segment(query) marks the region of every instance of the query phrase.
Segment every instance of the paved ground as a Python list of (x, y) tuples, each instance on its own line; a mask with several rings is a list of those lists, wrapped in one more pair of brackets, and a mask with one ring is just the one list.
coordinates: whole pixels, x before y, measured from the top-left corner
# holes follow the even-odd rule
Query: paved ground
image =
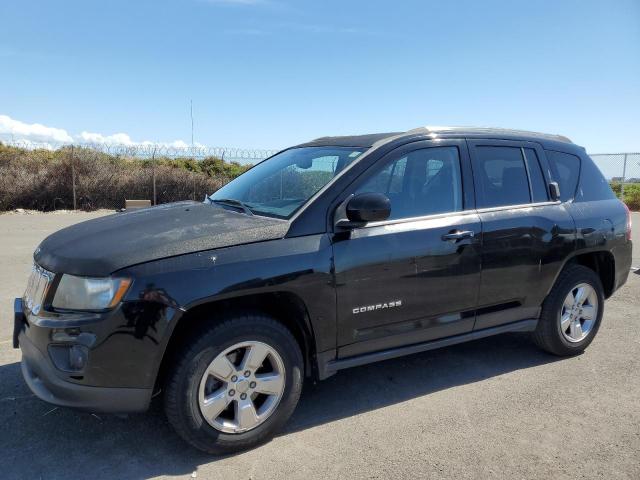
[[(629, 283), (608, 302), (603, 326), (591, 347), (581, 357), (559, 360), (536, 350), (524, 335), (507, 335), (345, 371), (318, 385), (307, 385), (299, 406), (286, 431), (270, 443), (258, 449), (226, 458), (212, 458), (188, 448), (168, 427), (157, 403), (149, 414), (123, 418), (85, 414), (52, 407), (31, 396), (19, 373), (19, 353), (10, 347), (11, 298), (22, 294), (34, 246), (49, 232), (96, 214), (0, 215), (0, 479), (93, 478), (143, 479), (163, 477), (240, 479), (283, 478), (476, 478), (640, 478), (640, 275), (630, 274)], [(640, 214), (635, 214), (634, 239), (640, 242)], [(640, 266), (637, 252), (633, 265)]]

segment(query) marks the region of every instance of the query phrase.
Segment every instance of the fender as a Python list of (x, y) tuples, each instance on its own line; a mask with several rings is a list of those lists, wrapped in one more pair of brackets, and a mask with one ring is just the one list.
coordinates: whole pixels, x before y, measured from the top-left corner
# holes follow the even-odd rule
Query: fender
[[(125, 299), (125, 303), (154, 302), (159, 305), (158, 319), (147, 319), (141, 323), (140, 318), (130, 318), (129, 323), (153, 324), (157, 346), (150, 366), (154, 379), (176, 329), (189, 315), (202, 309), (225, 305), (241, 305), (245, 298), (249, 304), (282, 295), (301, 306), (303, 320), (301, 327), (308, 351), (317, 352), (335, 349), (336, 339), (335, 294), (331, 267), (332, 249), (328, 236), (323, 234), (249, 244), (169, 258), (135, 266), (119, 272), (136, 278)], [(292, 308), (279, 301), (271, 310)], [(150, 310), (130, 308), (132, 312)]]

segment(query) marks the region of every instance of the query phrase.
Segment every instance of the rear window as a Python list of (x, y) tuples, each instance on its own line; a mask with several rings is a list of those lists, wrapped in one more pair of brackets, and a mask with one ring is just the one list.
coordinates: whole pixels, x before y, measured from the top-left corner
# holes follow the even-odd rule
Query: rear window
[(551, 151), (547, 151), (549, 161), (554, 166), (557, 173), (557, 179), (560, 189), (561, 201), (565, 202), (574, 198), (580, 173), (580, 160), (577, 156), (561, 152)]

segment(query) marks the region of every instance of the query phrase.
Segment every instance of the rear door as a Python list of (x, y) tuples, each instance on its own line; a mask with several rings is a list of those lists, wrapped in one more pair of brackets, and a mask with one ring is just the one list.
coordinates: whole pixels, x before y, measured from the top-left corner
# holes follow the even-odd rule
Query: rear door
[(438, 142), (422, 141), (400, 147), (382, 158), (341, 194), (343, 199), (352, 194), (367, 192), (383, 193), (391, 199), (391, 216), (387, 221), (371, 223), (353, 230), (347, 235), (335, 235), (334, 258), (338, 314), (338, 357), (346, 357), (468, 332), (472, 330), (480, 275), (479, 235), (480, 223), (473, 205), (473, 185), (465, 141), (447, 140)]
[(537, 318), (541, 304), (558, 269), (558, 264), (573, 250), (575, 237), (573, 221), (562, 203), (550, 201), (548, 194), (549, 170), (543, 150), (537, 143), (491, 140), (469, 140), (469, 146), (473, 168), (477, 210), (482, 226), (482, 271), (475, 328), (477, 330), (525, 319)]

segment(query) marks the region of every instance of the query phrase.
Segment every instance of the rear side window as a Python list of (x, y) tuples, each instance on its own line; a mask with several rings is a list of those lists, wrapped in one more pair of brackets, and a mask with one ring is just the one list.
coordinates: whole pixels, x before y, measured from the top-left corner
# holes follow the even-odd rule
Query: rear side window
[(561, 152), (552, 151), (548, 151), (548, 157), (550, 161), (555, 167), (558, 176), (557, 180), (560, 188), (561, 201), (565, 202), (574, 198), (580, 173), (580, 160), (577, 156)]
[(477, 178), (477, 183), (479, 188), (477, 203), (479, 208), (486, 208), (511, 205), (526, 204), (531, 202), (528, 177), (521, 149), (516, 147), (478, 146), (476, 150), (477, 154), (474, 163), (474, 174)]
[(601, 172), (590, 158), (582, 161), (582, 171), (580, 177), (580, 184), (576, 198), (576, 201), (591, 201), (612, 199), (616, 197), (609, 184)]
[(525, 156), (531, 184), (532, 194), (532, 201), (535, 203), (548, 201), (547, 187), (537, 155), (535, 150), (530, 148), (524, 148)]

